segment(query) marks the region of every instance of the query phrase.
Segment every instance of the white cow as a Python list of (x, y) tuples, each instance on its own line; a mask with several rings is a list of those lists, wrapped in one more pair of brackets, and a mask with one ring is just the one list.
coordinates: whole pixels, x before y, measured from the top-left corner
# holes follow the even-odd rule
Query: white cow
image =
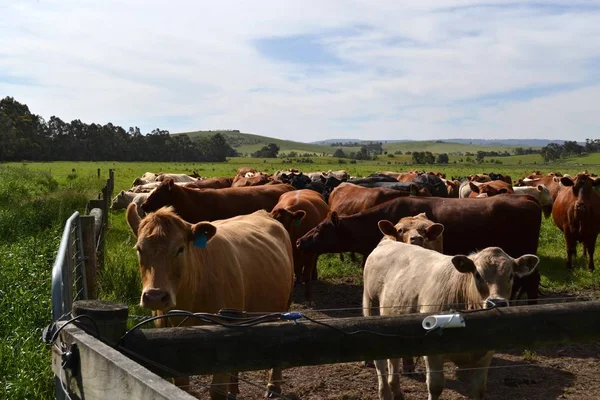
[(174, 182), (192, 182), (197, 180), (197, 178), (190, 176), (186, 174), (180, 174), (164, 173), (159, 175), (158, 175), (155, 180), (155, 181), (160, 182), (165, 181), (169, 179), (173, 179)]
[(545, 216), (547, 219), (551, 214), (553, 204), (553, 200), (549, 190), (544, 184), (540, 184), (536, 186), (527, 186), (513, 187), (515, 194), (520, 195), (529, 195), (536, 198), (539, 201)]
[(111, 211), (112, 210), (126, 209), (130, 203), (136, 203), (138, 207), (138, 214), (141, 217), (145, 216), (144, 212), (141, 208), (141, 204), (147, 199), (150, 193), (138, 193), (127, 191), (121, 191), (113, 200), (111, 207)]
[[(446, 311), (450, 309), (487, 308), (493, 306), (508, 306), (514, 277), (524, 277), (534, 271), (539, 261), (535, 255), (524, 255), (516, 259), (509, 256), (500, 248), (490, 247), (469, 256), (461, 255), (449, 256), (416, 246), (389, 240), (382, 240), (366, 260), (364, 275), (363, 307), (365, 316), (376, 315), (375, 308), (379, 307), (379, 315), (390, 315), (408, 313)], [(444, 387), (443, 365), (445, 360), (451, 360), (462, 368), (476, 368), (473, 379), (473, 399), (483, 399), (486, 391), (487, 368), (495, 351), (491, 350), (479, 357), (473, 354), (425, 356), (429, 400), (438, 399)], [(404, 398), (399, 383), (399, 359), (389, 360), (390, 371), (386, 360), (375, 361), (378, 377), (380, 399)]]

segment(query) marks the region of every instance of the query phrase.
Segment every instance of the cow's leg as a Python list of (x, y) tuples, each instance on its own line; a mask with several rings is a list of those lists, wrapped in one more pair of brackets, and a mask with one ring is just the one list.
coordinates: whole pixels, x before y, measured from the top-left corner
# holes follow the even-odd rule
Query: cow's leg
[(388, 359), (388, 367), (389, 371), (388, 380), (389, 385), (390, 385), (394, 400), (404, 400), (404, 396), (402, 391), (400, 387), (400, 359)]
[(344, 257), (343, 253), (339, 253), (339, 260), (342, 262), (344, 262)]
[(567, 232), (565, 234), (565, 238), (567, 250), (567, 269), (572, 269), (572, 259), (576, 252), (576, 248), (577, 242), (575, 236)]
[(403, 372), (404, 374), (413, 373), (415, 372), (415, 365), (413, 357), (404, 357), (403, 359), (402, 357)]
[(443, 369), (443, 359), (439, 356), (425, 356), (424, 358), (427, 370), (427, 384), (429, 396), (428, 395), (428, 400), (437, 400), (440, 396), (444, 388), (445, 382), (444, 374)]
[(492, 351), (486, 354), (483, 358), (476, 363), (473, 375), (472, 386), (472, 394), (474, 400), (483, 400), (485, 397), (487, 381), (488, 369), (492, 359), (494, 352)]
[(310, 304), (311, 300), (311, 287), (310, 283), (313, 272), (317, 267), (317, 255), (313, 254), (304, 253), (302, 254), (303, 274), (303, 281), (305, 285), (305, 297)]
[(211, 400), (226, 400), (227, 398), (228, 387), (230, 382), (230, 378), (228, 374), (214, 374), (213, 377), (210, 388), (210, 396)]
[(264, 397), (271, 398), (277, 398), (280, 393), (281, 395), (281, 384), (283, 379), (282, 376), (282, 368), (274, 368), (269, 371), (269, 377), (267, 386), (267, 390)]
[(589, 237), (583, 243), (584, 250), (585, 249), (587, 249), (588, 257), (588, 269), (593, 272), (595, 268), (594, 263), (594, 254), (597, 235), (589, 235)]
[(387, 360), (375, 360), (375, 366), (377, 373), (379, 388), (379, 400), (393, 400), (391, 389), (388, 383), (387, 374), (388, 376)]
[(317, 281), (318, 279), (318, 272), (317, 267), (319, 254), (315, 254), (315, 262), (314, 260), (315, 266), (311, 275), (311, 280), (313, 281)]
[(351, 262), (355, 262), (357, 261), (356, 256), (357, 255), (353, 252), (351, 252), (350, 255), (350, 260)]
[(236, 399), (237, 395), (241, 392), (239, 391), (238, 376), (238, 372), (234, 372), (236, 373), (230, 374), (230, 379), (228, 387), (229, 387), (229, 391), (228, 400)]

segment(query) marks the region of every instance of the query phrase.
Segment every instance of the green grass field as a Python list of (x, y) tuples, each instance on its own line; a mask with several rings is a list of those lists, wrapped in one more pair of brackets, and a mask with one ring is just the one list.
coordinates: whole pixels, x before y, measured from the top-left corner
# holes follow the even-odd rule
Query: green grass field
[[(81, 210), (88, 199), (94, 197), (104, 183), (109, 167), (115, 170), (115, 191), (128, 189), (135, 178), (147, 171), (179, 172), (183, 173), (196, 171), (205, 176), (232, 176), (240, 166), (245, 165), (269, 172), (293, 166), (305, 171), (347, 169), (352, 175), (363, 176), (382, 170), (434, 169), (446, 172), (448, 176), (463, 176), (478, 172), (495, 172), (509, 174), (514, 178), (530, 172), (535, 168), (547, 172), (553, 170), (574, 174), (582, 169), (579, 163), (543, 164), (528, 164), (522, 159), (515, 159), (514, 163), (472, 165), (450, 164), (446, 166), (425, 166), (405, 165), (403, 161), (391, 159), (340, 165), (336, 158), (315, 158), (313, 164), (287, 164), (281, 159), (262, 160), (237, 158), (225, 163), (143, 163), (91, 162), (15, 163), (0, 167), (0, 264), (3, 268), (0, 283), (0, 302), (4, 323), (1, 329), (3, 340), (0, 344), (0, 398), (20, 399), (25, 398), (51, 399), (53, 395), (50, 366), (50, 351), (41, 341), (41, 331), (50, 321), (50, 271), (60, 238), (63, 223), (74, 210)], [(106, 267), (99, 278), (100, 298), (108, 300), (122, 302), (132, 307), (131, 313), (148, 314), (137, 308), (141, 289), (133, 236), (125, 221), (123, 210), (110, 213), (107, 241)], [(549, 218), (543, 222), (538, 255), (541, 259), (542, 282), (548, 293), (588, 293), (600, 290), (600, 273), (591, 273), (584, 269), (584, 259), (578, 258), (575, 272), (567, 272), (565, 268), (565, 246), (563, 236)], [(336, 255), (325, 255), (319, 258), (320, 278), (327, 279), (346, 277), (361, 278), (361, 268), (355, 263), (341, 263)], [(600, 172), (600, 165), (587, 164), (586, 168), (593, 172)], [(96, 178), (97, 167), (102, 170), (102, 180)]]

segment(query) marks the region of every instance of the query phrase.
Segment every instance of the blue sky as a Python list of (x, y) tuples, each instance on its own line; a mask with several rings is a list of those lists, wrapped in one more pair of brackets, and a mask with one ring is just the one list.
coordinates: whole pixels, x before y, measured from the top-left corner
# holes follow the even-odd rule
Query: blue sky
[(0, 96), (11, 95), (45, 118), (55, 115), (67, 120), (139, 126), (145, 133), (157, 127), (175, 132), (203, 129), (231, 129), (302, 141), (342, 138), (380, 139), (515, 138), (583, 139), (598, 136), (600, 118), (600, 1), (423, 0), (419, 1), (366, 0), (344, 1), (179, 1), (173, 4), (158, 1), (100, 2), (25, 0), (0, 4)]

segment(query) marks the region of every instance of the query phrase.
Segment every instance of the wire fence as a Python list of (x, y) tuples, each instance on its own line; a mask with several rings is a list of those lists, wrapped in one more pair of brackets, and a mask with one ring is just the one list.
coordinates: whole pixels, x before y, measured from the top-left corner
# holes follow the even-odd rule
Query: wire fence
[[(56, 322), (68, 319), (72, 308), (73, 302), (79, 300), (85, 300), (89, 298), (88, 283), (90, 278), (95, 281), (95, 276), (87, 276), (86, 262), (90, 260), (90, 256), (85, 254), (82, 232), (81, 215), (76, 211), (66, 220), (58, 251), (52, 269), (52, 325), (48, 328), (51, 334)], [(93, 204), (100, 206), (95, 213), (99, 221), (94, 230), (95, 246), (96, 250), (94, 264), (102, 265), (104, 257), (104, 243), (108, 220), (107, 212), (114, 185), (114, 172), (109, 169), (109, 178), (98, 200), (90, 200), (86, 209), (90, 213)], [(59, 377), (55, 377), (56, 395), (57, 399), (63, 399), (68, 398)]]

